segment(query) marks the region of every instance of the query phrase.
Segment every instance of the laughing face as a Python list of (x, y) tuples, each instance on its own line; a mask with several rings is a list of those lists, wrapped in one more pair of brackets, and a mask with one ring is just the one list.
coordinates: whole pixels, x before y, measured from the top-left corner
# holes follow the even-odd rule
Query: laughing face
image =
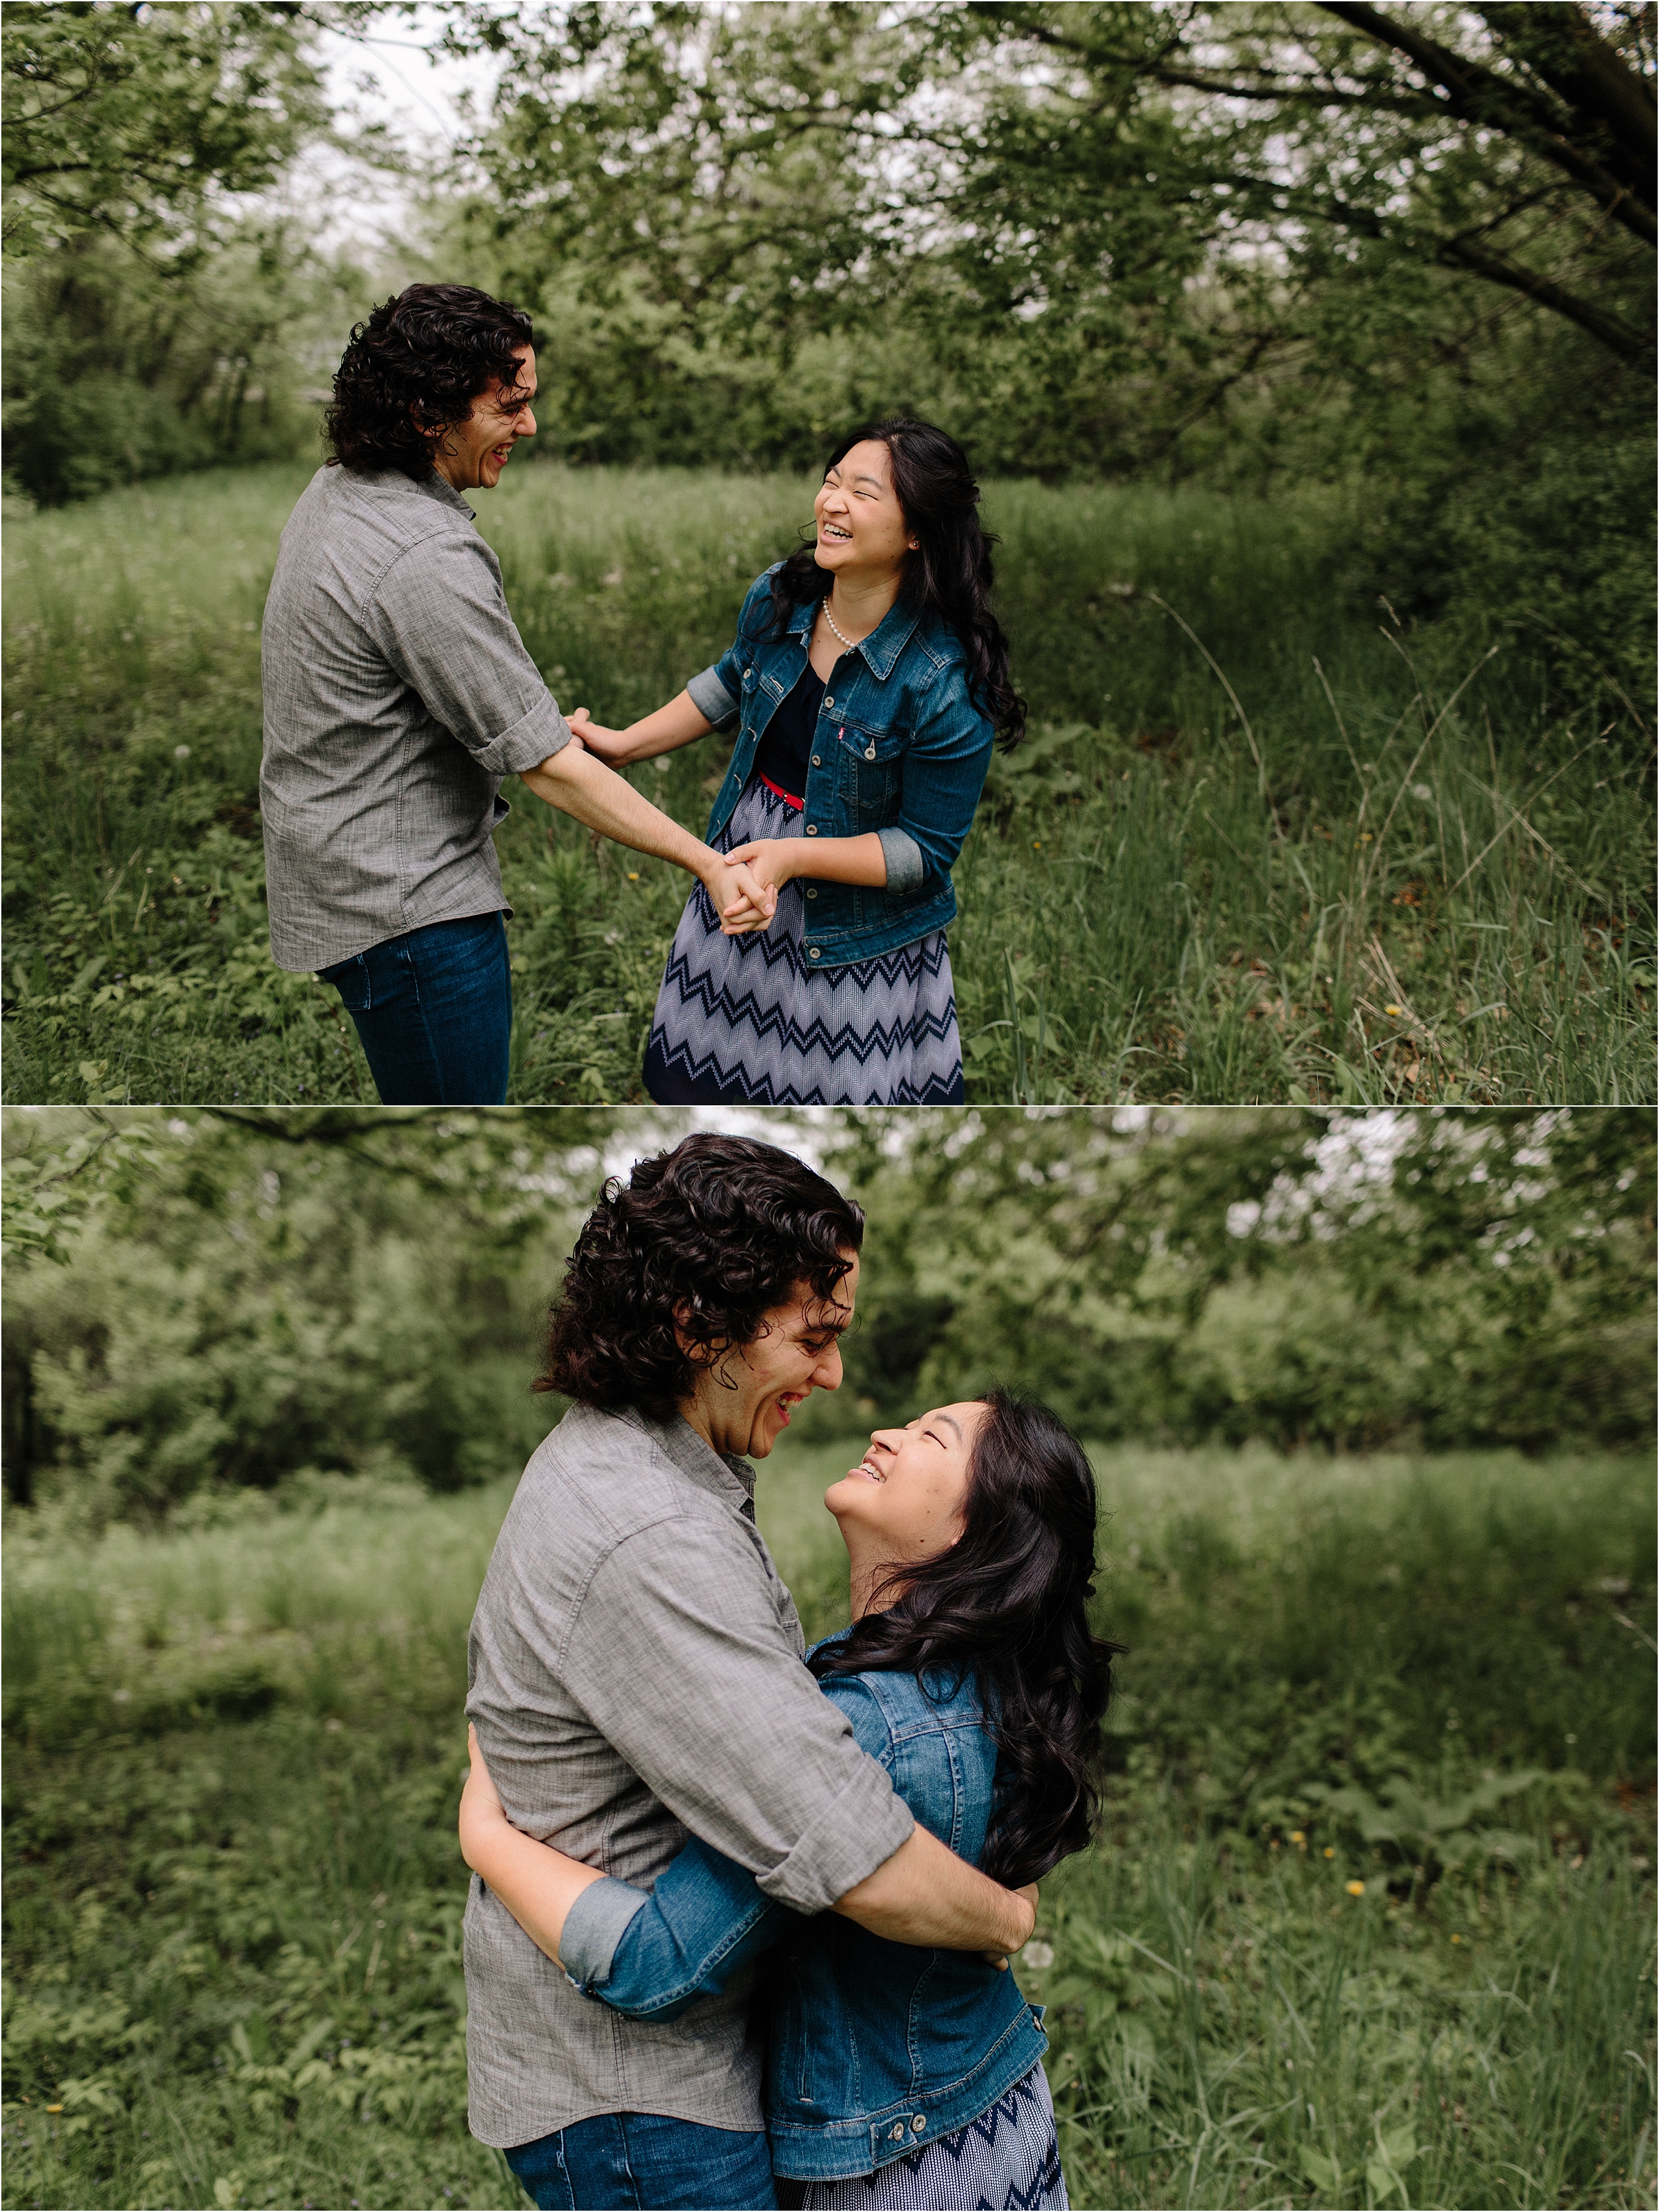
[(518, 439), (533, 435), (537, 427), (532, 404), (538, 386), (533, 350), (527, 345), (514, 349), (518, 380), (510, 390), (495, 380), (474, 399), (469, 420), (448, 426), (436, 440), (433, 460), (438, 471), (459, 491), (494, 489)]
[(893, 483), (890, 453), (884, 442), (872, 439), (855, 445), (828, 472), (815, 501), (817, 538), (814, 556), (817, 566), (837, 575), (893, 575), (902, 568), (907, 551), (915, 550), (919, 541), (910, 532)]
[(854, 1562), (855, 1582), (865, 1565), (896, 1565), (935, 1557), (952, 1545), (962, 1533), (972, 1446), (989, 1409), (975, 1400), (936, 1408), (901, 1428), (876, 1431), (860, 1463), (826, 1492), (824, 1504), (837, 1520)]
[(688, 1419), (719, 1451), (759, 1459), (768, 1455), (790, 1421), (793, 1412), (815, 1389), (838, 1389), (843, 1375), (838, 1340), (853, 1318), (859, 1268), (857, 1255), (846, 1255), (852, 1265), (830, 1299), (821, 1298), (803, 1283), (791, 1301), (766, 1310), (753, 1340), (702, 1370), (693, 1401), (684, 1408)]

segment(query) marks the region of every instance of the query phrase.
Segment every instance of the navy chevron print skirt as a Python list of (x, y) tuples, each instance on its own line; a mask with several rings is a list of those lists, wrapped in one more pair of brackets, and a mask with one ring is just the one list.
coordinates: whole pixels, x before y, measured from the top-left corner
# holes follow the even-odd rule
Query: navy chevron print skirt
[(1040, 2063), (985, 2112), (961, 2128), (860, 2178), (805, 2184), (799, 2203), (814, 2212), (1034, 2212), (1034, 2208), (1067, 2208), (1068, 2199), (1059, 2157), (1054, 2116), (1045, 2076)]
[[(960, 1104), (963, 1097), (961, 1051), (950, 961), (943, 931), (888, 955), (823, 970), (810, 963), (803, 951), (805, 884), (798, 878), (781, 887), (775, 918), (767, 931), (732, 937), (722, 936), (713, 902), (700, 884), (684, 907), (659, 991), (643, 1068), (645, 1088), (658, 1103), (854, 1104)], [(717, 844), (722, 851), (760, 839), (800, 836), (802, 817), (757, 779), (752, 779)]]

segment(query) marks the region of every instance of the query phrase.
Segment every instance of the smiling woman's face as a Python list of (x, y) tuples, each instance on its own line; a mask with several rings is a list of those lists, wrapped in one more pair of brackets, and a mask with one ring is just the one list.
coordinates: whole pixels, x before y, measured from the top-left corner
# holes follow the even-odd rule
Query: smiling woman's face
[(975, 1400), (936, 1408), (902, 1427), (876, 1431), (861, 1463), (826, 1492), (824, 1504), (836, 1518), (856, 1567), (863, 1559), (894, 1565), (937, 1557), (962, 1534), (971, 1448), (989, 1409)]
[(818, 567), (851, 579), (872, 574), (898, 574), (907, 555), (919, 542), (908, 527), (893, 483), (890, 459), (886, 445), (878, 440), (857, 443), (828, 472), (815, 501), (816, 541), (813, 556)]

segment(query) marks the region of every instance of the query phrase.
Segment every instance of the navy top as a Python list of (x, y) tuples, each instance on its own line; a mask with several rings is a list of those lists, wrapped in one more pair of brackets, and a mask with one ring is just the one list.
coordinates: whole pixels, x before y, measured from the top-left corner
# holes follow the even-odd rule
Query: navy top
[(813, 733), (826, 685), (813, 670), (809, 658), (799, 678), (773, 714), (757, 754), (754, 770), (799, 802), (804, 803)]

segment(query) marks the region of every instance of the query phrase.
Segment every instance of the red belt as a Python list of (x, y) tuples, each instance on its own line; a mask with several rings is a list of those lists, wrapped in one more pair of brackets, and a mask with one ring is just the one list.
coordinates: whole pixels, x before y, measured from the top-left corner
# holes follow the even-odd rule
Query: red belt
[(804, 798), (788, 793), (762, 773), (758, 779), (770, 791), (781, 799), (793, 811), (803, 811), (805, 803)]

